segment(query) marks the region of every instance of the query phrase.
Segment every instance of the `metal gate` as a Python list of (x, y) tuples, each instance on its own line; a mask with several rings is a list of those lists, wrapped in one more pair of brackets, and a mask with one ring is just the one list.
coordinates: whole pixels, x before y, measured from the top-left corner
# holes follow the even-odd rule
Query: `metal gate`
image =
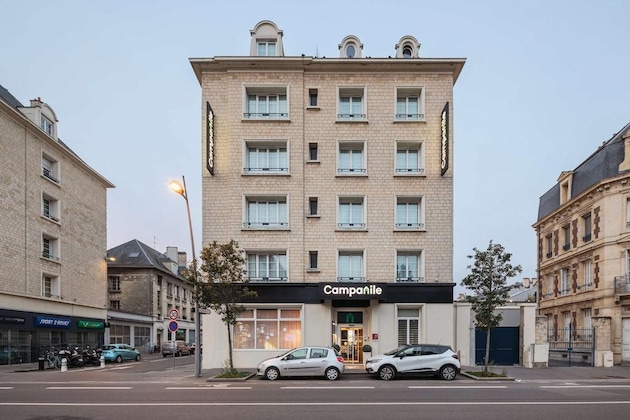
[[(490, 350), (489, 354), (490, 364), (497, 365), (514, 365), (519, 364), (519, 345), (520, 341), (519, 334), (519, 327), (499, 327), (491, 329), (490, 340)], [(487, 335), (486, 330), (475, 330), (475, 362), (478, 366), (484, 364), (486, 340)]]
[(594, 338), (595, 328), (574, 328), (570, 323), (569, 327), (553, 329), (549, 330), (548, 340), (549, 346), (549, 366), (594, 366)]

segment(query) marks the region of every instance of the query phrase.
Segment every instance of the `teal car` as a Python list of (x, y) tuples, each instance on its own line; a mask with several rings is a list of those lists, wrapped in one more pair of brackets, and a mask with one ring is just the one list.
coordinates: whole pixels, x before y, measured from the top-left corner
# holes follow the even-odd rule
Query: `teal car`
[(141, 361), (141, 355), (138, 350), (131, 346), (126, 344), (108, 344), (101, 347), (102, 351), (102, 355), (106, 362), (112, 362), (121, 363), (126, 360), (127, 361)]

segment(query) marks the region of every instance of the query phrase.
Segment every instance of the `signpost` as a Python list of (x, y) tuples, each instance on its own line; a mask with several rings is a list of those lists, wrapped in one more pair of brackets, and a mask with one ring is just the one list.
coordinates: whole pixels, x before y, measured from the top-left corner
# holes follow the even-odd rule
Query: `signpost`
[(175, 368), (175, 355), (177, 351), (176, 334), (179, 326), (177, 320), (179, 317), (179, 311), (175, 308), (170, 309), (168, 314), (169, 316), (168, 329), (171, 333), (172, 341), (173, 349), (172, 347), (173, 355), (173, 371)]

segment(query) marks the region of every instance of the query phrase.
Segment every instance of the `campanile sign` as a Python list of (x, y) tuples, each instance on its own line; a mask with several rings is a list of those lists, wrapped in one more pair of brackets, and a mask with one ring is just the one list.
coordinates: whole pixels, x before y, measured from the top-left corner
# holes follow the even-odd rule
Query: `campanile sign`
[(440, 129), (441, 159), (440, 164), (441, 172), (441, 176), (444, 176), (447, 171), (449, 167), (449, 102), (446, 102), (441, 114)]
[(320, 283), (320, 296), (322, 299), (335, 300), (365, 300), (376, 299), (383, 300), (386, 296), (386, 286), (382, 284), (370, 283)]

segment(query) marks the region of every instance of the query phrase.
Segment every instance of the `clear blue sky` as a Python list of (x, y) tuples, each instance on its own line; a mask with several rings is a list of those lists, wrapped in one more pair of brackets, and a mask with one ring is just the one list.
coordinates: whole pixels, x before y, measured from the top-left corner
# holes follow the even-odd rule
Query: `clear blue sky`
[(459, 284), (467, 270), (473, 247), (485, 248), (491, 239), (513, 253), (513, 263), (523, 265), (523, 278), (536, 276), (536, 237), (531, 225), (536, 221), (539, 197), (552, 187), (561, 171), (573, 169), (630, 120), (630, 2), (619, 0), (585, 1), (581, 0), (515, 1), (504, 0), (400, 1), (364, 0), (360, 2), (318, 1), (158, 1), (0, 0), (0, 83), (24, 104), (37, 96), (51, 105), (59, 117), (58, 136), (93, 168), (117, 186), (108, 193), (108, 249), (135, 238), (163, 252), (171, 245), (191, 253), (184, 200), (167, 189), (168, 179), (187, 177), (197, 252), (201, 250), (201, 89), (188, 62), (188, 58), (249, 54), (250, 31), (259, 20), (273, 20), (284, 32), (285, 55), (338, 56), (338, 44), (347, 35), (357, 35), (364, 44), (364, 56), (383, 57), (394, 54), (394, 47), (403, 35), (412, 35), (422, 44), (420, 56), (435, 58), (468, 58), (454, 91), (454, 143), (455, 208), (454, 281)]

